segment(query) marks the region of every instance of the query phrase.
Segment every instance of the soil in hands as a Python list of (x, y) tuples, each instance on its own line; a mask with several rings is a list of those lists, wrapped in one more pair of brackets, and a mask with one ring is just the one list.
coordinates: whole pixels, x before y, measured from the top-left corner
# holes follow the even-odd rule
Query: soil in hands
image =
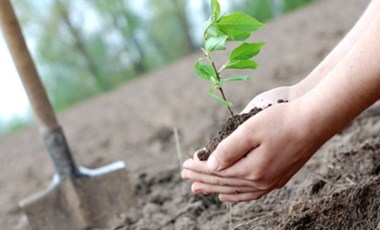
[[(211, 154), (217, 147), (219, 143), (227, 137), (233, 132), (242, 124), (250, 118), (258, 113), (263, 110), (263, 109), (255, 107), (248, 113), (246, 113), (233, 116), (235, 117), (230, 117), (220, 128), (216, 136), (207, 144), (205, 148), (199, 151), (198, 152), (197, 157), (198, 155), (199, 160), (204, 161), (208, 160), (208, 159)], [(280, 99), (276, 102), (279, 103), (285, 103), (289, 101), (281, 99)], [(267, 106), (269, 107), (272, 105), (270, 104)]]
[(199, 151), (197, 155), (200, 161), (206, 161), (209, 157), (211, 153), (215, 150), (220, 142), (227, 137), (234, 131), (243, 123), (251, 117), (263, 110), (259, 108), (254, 107), (249, 113), (246, 113), (233, 116), (235, 117), (230, 117), (220, 128), (216, 136), (207, 144), (205, 148)]

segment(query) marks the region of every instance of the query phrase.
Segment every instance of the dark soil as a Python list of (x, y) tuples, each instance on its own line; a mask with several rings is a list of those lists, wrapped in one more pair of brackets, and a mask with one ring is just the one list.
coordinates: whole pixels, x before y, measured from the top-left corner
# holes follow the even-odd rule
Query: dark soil
[(211, 153), (215, 150), (220, 142), (227, 137), (234, 131), (243, 123), (251, 117), (255, 115), (261, 111), (262, 109), (258, 108), (254, 108), (248, 113), (241, 114), (237, 115), (234, 115), (234, 117), (230, 117), (220, 128), (216, 136), (207, 144), (205, 148), (200, 150), (197, 155), (200, 161), (206, 161), (209, 157)]
[[(230, 117), (219, 129), (217, 133), (206, 146), (206, 147), (198, 151), (197, 156), (200, 161), (206, 161), (214, 150), (216, 149), (220, 142), (230, 135), (233, 132), (242, 124), (250, 118), (258, 113), (263, 110), (263, 109), (255, 107), (250, 112), (237, 115), (234, 115), (234, 117)], [(279, 99), (278, 98), (277, 103), (286, 103), (289, 101), (284, 99)], [(266, 108), (272, 106), (272, 104), (268, 104)]]

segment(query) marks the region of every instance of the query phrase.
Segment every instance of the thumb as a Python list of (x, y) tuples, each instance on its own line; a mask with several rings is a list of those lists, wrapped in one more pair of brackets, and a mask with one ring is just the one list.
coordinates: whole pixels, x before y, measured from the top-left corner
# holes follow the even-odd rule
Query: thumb
[(254, 134), (251, 129), (249, 124), (249, 120), (243, 124), (238, 127), (231, 135), (226, 138), (221, 142), (219, 144), (215, 150), (210, 156), (207, 162), (207, 167), (212, 171), (220, 171), (232, 165), (244, 156), (253, 149), (259, 145), (258, 141), (255, 141)]

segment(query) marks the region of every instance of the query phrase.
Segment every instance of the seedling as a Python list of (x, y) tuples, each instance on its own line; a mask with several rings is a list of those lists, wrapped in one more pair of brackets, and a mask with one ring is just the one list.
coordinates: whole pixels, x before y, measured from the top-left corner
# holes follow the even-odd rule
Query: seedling
[[(227, 100), (223, 87), (226, 82), (239, 81), (245, 81), (250, 79), (250, 76), (243, 75), (235, 76), (224, 76), (225, 70), (232, 69), (257, 69), (258, 63), (251, 59), (259, 54), (265, 43), (263, 42), (252, 43), (246, 42), (252, 33), (262, 28), (264, 25), (254, 18), (242, 12), (239, 12), (228, 15), (221, 15), (220, 5), (218, 0), (210, 0), (211, 8), (211, 15), (204, 27), (204, 48), (201, 48), (204, 54), (204, 57), (198, 60), (195, 65), (195, 71), (198, 76), (203, 79), (209, 81), (212, 85), (209, 90), (209, 94), (218, 102), (227, 108), (231, 116), (234, 117), (235, 115), (231, 108), (232, 108), (233, 104)], [(227, 42), (238, 42), (239, 44), (231, 53), (228, 60), (219, 68), (217, 66), (212, 57), (215, 51), (221, 51), (226, 50), (226, 46)], [(220, 95), (217, 95), (215, 91), (219, 91)]]

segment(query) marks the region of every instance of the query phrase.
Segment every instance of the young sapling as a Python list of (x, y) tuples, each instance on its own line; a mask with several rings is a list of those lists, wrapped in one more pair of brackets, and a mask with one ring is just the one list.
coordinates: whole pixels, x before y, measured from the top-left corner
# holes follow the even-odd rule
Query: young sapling
[[(235, 81), (245, 81), (251, 78), (245, 75), (231, 76), (226, 76), (225, 71), (232, 69), (256, 69), (259, 64), (252, 59), (259, 54), (265, 42), (257, 42), (251, 43), (247, 41), (250, 37), (252, 33), (262, 28), (264, 25), (253, 17), (241, 12), (234, 13), (227, 15), (221, 14), (220, 3), (216, 0), (210, 0), (211, 8), (211, 15), (204, 27), (204, 46), (202, 49), (204, 56), (195, 63), (195, 71), (198, 76), (203, 79), (209, 81), (212, 85), (209, 89), (209, 94), (218, 102), (227, 108), (231, 117), (220, 129), (218, 135), (209, 142), (204, 149), (198, 151), (197, 155), (200, 160), (207, 160), (209, 156), (215, 149), (218, 144), (226, 137), (233, 132), (236, 128), (250, 117), (262, 110), (256, 107), (248, 114), (235, 115), (232, 109), (232, 103), (227, 100), (225, 93), (223, 89), (225, 83)], [(213, 58), (213, 54), (218, 51), (226, 50), (226, 43), (238, 43), (229, 55), (229, 59), (222, 65), (218, 68)]]
[[(227, 15), (222, 15), (220, 5), (218, 0), (210, 0), (211, 8), (211, 15), (210, 17), (204, 26), (204, 48), (201, 48), (205, 56), (201, 58), (195, 63), (195, 71), (198, 76), (203, 79), (209, 81), (212, 85), (209, 90), (209, 94), (218, 102), (227, 108), (231, 116), (234, 117), (235, 115), (231, 108), (233, 104), (227, 100), (223, 87), (226, 82), (237, 81), (245, 81), (250, 79), (250, 77), (245, 75), (233, 76), (224, 76), (224, 72), (229, 69), (257, 69), (258, 63), (251, 59), (259, 54), (265, 43), (261, 42), (251, 43), (247, 42), (252, 33), (262, 28), (264, 25), (254, 18), (244, 13), (240, 12)], [(211, 56), (214, 52), (226, 50), (226, 44), (229, 42), (239, 42), (239, 44), (231, 53), (228, 60), (219, 69)], [(220, 96), (217, 95), (215, 91), (219, 91)]]

